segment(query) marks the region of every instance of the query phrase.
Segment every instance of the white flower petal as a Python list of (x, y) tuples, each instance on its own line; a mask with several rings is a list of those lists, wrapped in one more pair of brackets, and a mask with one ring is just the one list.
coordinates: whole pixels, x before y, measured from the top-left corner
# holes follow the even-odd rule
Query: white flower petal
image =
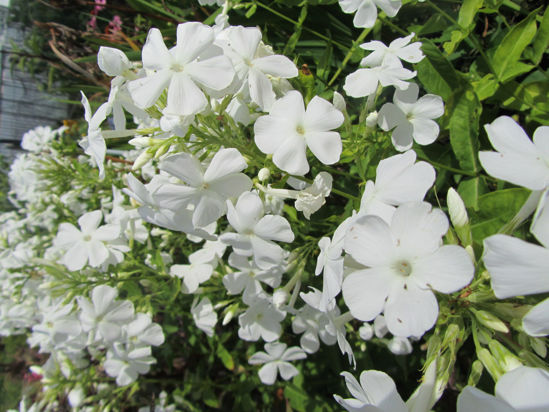
[(377, 315), (381, 313), (385, 305), (385, 301), (391, 288), (392, 281), (395, 277), (392, 270), (385, 268), (372, 268), (354, 272), (348, 275), (344, 280), (342, 286), (343, 297), (346, 304), (349, 308), (352, 315), (356, 318), (363, 321), (369, 321), (374, 319)]
[(531, 336), (540, 337), (549, 335), (549, 297), (535, 306), (524, 316), (522, 324), (524, 331)]
[(474, 387), (468, 386), (463, 389), (463, 390), (459, 396), (457, 402), (457, 412), (516, 412), (516, 410), (504, 402)]
[(549, 373), (543, 369), (524, 366), (522, 366), (504, 374), (497, 382), (495, 390), (496, 397), (506, 402), (518, 411), (540, 412), (547, 411), (549, 407)]
[(231, 174), (240, 172), (246, 168), (247, 166), (246, 162), (244, 158), (236, 148), (229, 148), (227, 149), (222, 149), (217, 152), (212, 159), (204, 175), (204, 180), (209, 182)]

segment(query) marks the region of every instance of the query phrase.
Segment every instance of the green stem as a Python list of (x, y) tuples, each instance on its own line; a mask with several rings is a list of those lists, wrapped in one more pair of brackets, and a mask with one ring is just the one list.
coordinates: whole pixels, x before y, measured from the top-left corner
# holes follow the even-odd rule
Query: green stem
[[(261, 7), (284, 20), (292, 23), (295, 25), (299, 25), (299, 23), (283, 14), (260, 2), (257, 1), (253, 3), (260, 7)], [(302, 26), (303, 30), (307, 31), (328, 42), (335, 45), (344, 50), (348, 48), (341, 43), (337, 42), (322, 34), (312, 29)]]
[(353, 44), (347, 53), (341, 65), (337, 70), (328, 83), (328, 86), (331, 86), (339, 76), (343, 70), (354, 53), (358, 45), (361, 44), (365, 37), (369, 34), (372, 29), (370, 28), (365, 28), (359, 36), (353, 43)]

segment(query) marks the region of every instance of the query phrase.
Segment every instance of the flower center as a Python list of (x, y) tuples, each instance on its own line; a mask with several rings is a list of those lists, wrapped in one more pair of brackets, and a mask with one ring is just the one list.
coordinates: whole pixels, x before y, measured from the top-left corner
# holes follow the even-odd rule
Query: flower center
[(83, 239), (83, 240), (87, 242), (91, 241), (92, 238), (91, 235), (88, 234), (84, 236)]
[(173, 63), (171, 66), (171, 70), (177, 72), (182, 72), (184, 68), (184, 66), (178, 63)]
[(296, 128), (296, 132), (301, 135), (304, 135), (305, 134), (305, 130), (303, 126), (302, 125), (298, 125)]
[(410, 263), (408, 261), (404, 260), (399, 260), (394, 266), (395, 270), (401, 275), (406, 277), (410, 275), (412, 271), (412, 267)]

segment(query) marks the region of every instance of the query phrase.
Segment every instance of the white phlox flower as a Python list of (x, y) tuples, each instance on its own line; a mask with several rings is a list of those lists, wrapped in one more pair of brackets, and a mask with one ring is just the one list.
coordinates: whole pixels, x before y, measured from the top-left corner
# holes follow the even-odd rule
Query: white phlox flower
[(290, 91), (272, 105), (269, 115), (261, 116), (254, 124), (254, 139), (258, 148), (265, 154), (273, 154), (273, 163), (282, 170), (294, 175), (304, 175), (309, 172), (309, 166), (306, 155), (307, 146), (319, 161), (327, 165), (334, 164), (339, 160), (342, 149), (341, 137), (338, 132), (332, 131), (340, 126), (344, 120), (344, 115), (325, 99), (315, 96), (305, 109), (302, 95), (297, 91)]
[(412, 150), (381, 160), (377, 167), (375, 182), (367, 180), (358, 215), (377, 215), (389, 224), (396, 207), (407, 202), (422, 201), (430, 187), (434, 184), (436, 173), (434, 169), (429, 163), (421, 161), (416, 162), (416, 153)]
[(148, 72), (148, 76), (128, 82), (128, 88), (135, 103), (142, 108), (147, 108), (155, 104), (163, 91), (167, 86), (167, 107), (170, 113), (175, 113), (183, 115), (191, 115), (201, 112), (207, 107), (208, 101), (202, 89), (210, 89), (219, 91), (229, 86), (234, 78), (235, 72), (229, 59), (222, 54), (222, 50), (213, 44), (215, 37), (214, 31), (210, 27), (198, 22), (187, 22), (177, 25), (177, 44), (172, 49), (168, 50), (158, 29), (154, 28), (149, 31), (142, 53), (143, 66)]
[(205, 239), (214, 239), (216, 238), (200, 228), (195, 228), (192, 222), (193, 214), (192, 210), (185, 208), (180, 208), (174, 211), (160, 206), (160, 202), (155, 195), (158, 189), (169, 183), (165, 177), (157, 175), (146, 185), (142, 184), (133, 174), (127, 174), (126, 178), (129, 189), (124, 187), (123, 192), (139, 203), (138, 213), (146, 222), (172, 230), (195, 235)]
[(235, 206), (228, 200), (227, 218), (230, 224), (238, 233), (229, 232), (220, 235), (219, 239), (232, 247), (237, 254), (245, 256), (253, 256), (255, 264), (262, 269), (267, 269), (272, 266), (279, 265), (284, 259), (285, 251), (273, 241), (290, 242), (294, 241), (294, 235), (287, 220), (281, 216), (271, 215), (264, 215), (263, 203), (256, 192), (244, 192), (240, 196)]
[(88, 124), (88, 128), (87, 135), (79, 144), (84, 150), (85, 153), (92, 158), (99, 170), (99, 178), (104, 179), (104, 163), (106, 152), (106, 144), (100, 126), (112, 110), (112, 106), (109, 102), (104, 103), (98, 108), (96, 112), (92, 114), (91, 106), (86, 96), (81, 92), (82, 97), (81, 102), (84, 107), (84, 115), (85, 119)]
[(263, 111), (269, 111), (276, 98), (270, 77), (291, 78), (298, 76), (297, 66), (289, 59), (282, 55), (265, 54), (265, 48), (260, 45), (262, 35), (260, 30), (255, 27), (232, 26), (224, 31), (222, 38), (218, 37), (217, 43), (224, 48), (225, 55), (230, 58), (235, 69), (238, 80), (241, 84), (240, 91), (250, 96), (252, 102), (256, 103)]
[(265, 188), (257, 183), (256, 187), (258, 187), (268, 196), (278, 197), (284, 199), (295, 199), (295, 209), (303, 212), (304, 217), (308, 220), (310, 220), (310, 216), (321, 208), (325, 204), (325, 200), (331, 192), (333, 179), (329, 173), (325, 172), (320, 172), (315, 178), (312, 184), (300, 191), (274, 188), (269, 187)]
[(192, 222), (195, 227), (204, 227), (214, 222), (227, 212), (227, 199), (238, 197), (241, 193), (249, 191), (252, 186), (252, 180), (242, 172), (247, 166), (246, 161), (237, 149), (231, 148), (218, 150), (205, 171), (198, 158), (186, 153), (179, 153), (165, 158), (160, 165), (160, 169), (181, 180), (186, 185), (172, 184), (166, 184), (159, 187), (155, 194), (161, 206), (173, 210), (178, 210), (190, 205), (194, 208)]
[[(323, 311), (319, 310), (320, 302), (322, 294), (319, 290), (314, 289), (307, 294), (301, 293), (307, 303), (313, 301), (318, 304), (315, 307), (308, 304), (301, 308), (292, 322), (292, 331), (297, 334), (302, 334), (300, 341), (300, 345), (306, 352), (311, 354), (317, 352), (320, 346), (320, 340), (327, 345), (333, 345), (337, 342), (337, 338), (332, 329), (328, 327), (331, 321), (330, 317)], [(332, 316), (339, 316), (339, 309), (334, 305), (331, 306)]]
[(375, 93), (380, 84), (382, 87), (393, 86), (400, 90), (405, 90), (409, 87), (410, 83), (405, 81), (415, 77), (417, 73), (409, 70), (393, 63), (389, 63), (384, 65), (372, 67), (360, 68), (346, 77), (343, 88), (347, 95), (355, 98), (369, 96)]
[(492, 176), (534, 191), (543, 190), (549, 186), (549, 126), (542, 126), (537, 128), (531, 141), (525, 132), (511, 117), (501, 116), (489, 124), (485, 125), (485, 130), (492, 145), (498, 152), (489, 152), (483, 151), (479, 152), (479, 159), (484, 169)]
[(228, 265), (239, 270), (228, 274), (223, 277), (223, 283), (230, 295), (233, 295), (242, 293), (242, 301), (247, 304), (252, 304), (263, 291), (260, 282), (264, 283), (272, 288), (277, 288), (280, 284), (284, 268), (281, 266), (273, 266), (266, 269), (262, 269), (255, 265), (254, 262), (247, 257), (239, 255), (235, 253), (231, 253), (228, 260)]
[(394, 39), (388, 47), (382, 42), (375, 40), (360, 45), (361, 49), (372, 51), (369, 55), (361, 60), (360, 65), (364, 67), (387, 66), (402, 66), (401, 60), (411, 63), (418, 63), (425, 57), (421, 50), (421, 42), (416, 42), (409, 44), (415, 33), (412, 33), (406, 37)]
[(433, 119), (440, 117), (444, 114), (444, 105), (441, 97), (436, 95), (430, 94), (425, 95), (418, 99), (419, 87), (416, 83), (410, 83), (409, 87), (405, 90), (396, 90), (393, 99), (393, 103), (387, 103), (383, 105), (378, 114), (378, 124), (385, 132), (394, 129), (391, 136), (392, 142), (396, 149), (400, 151), (408, 150), (412, 147), (413, 141), (421, 145), (428, 145), (434, 142), (438, 136), (439, 132), (439, 126)]
[(257, 341), (260, 337), (266, 342), (272, 342), (280, 337), (282, 331), (281, 324), (287, 313), (275, 307), (269, 299), (259, 296), (244, 313), (240, 314), (238, 319), (239, 325), (238, 336), (242, 339), (248, 341)]
[[(536, 294), (549, 292), (549, 277), (547, 271), (547, 263), (549, 259), (549, 245), (543, 236), (538, 239), (544, 246), (532, 244), (517, 238), (505, 235), (497, 234), (484, 239), (484, 252), (483, 261), (491, 277), (491, 285), (496, 297), (502, 299), (516, 296)], [(537, 337), (549, 335), (549, 299), (545, 299), (528, 312), (523, 319), (523, 328), (529, 335)]]
[(96, 340), (101, 339), (109, 343), (116, 341), (122, 335), (122, 325), (126, 324), (134, 319), (134, 305), (129, 301), (125, 300), (121, 301), (117, 301), (118, 292), (116, 289), (106, 285), (101, 285), (94, 287), (91, 293), (91, 302), (89, 299), (79, 296), (77, 300), (81, 311), (79, 317), (84, 332), (94, 331)]
[(152, 364), (157, 362), (151, 355), (151, 346), (137, 346), (124, 344), (119, 342), (115, 342), (112, 347), (107, 350), (106, 359), (103, 365), (106, 373), (112, 377), (116, 377), (116, 382), (118, 386), (125, 386), (130, 384), (136, 380), (139, 374), (144, 374), (148, 373)]
[(398, 12), (402, 4), (401, 0), (339, 0), (339, 4), (343, 12), (350, 14), (356, 12), (353, 21), (353, 25), (358, 28), (369, 28), (373, 27), (377, 19), (377, 7), (384, 11), (388, 17), (394, 17)]
[(181, 264), (170, 266), (170, 275), (182, 279), (182, 292), (191, 294), (197, 291), (200, 284), (209, 280), (213, 272), (213, 267), (208, 264), (189, 264), (187, 265)]
[[(108, 260), (110, 256), (114, 251), (112, 245), (120, 236), (120, 225), (106, 225), (100, 226), (103, 215), (99, 209), (82, 215), (78, 220), (80, 230), (73, 225), (65, 222), (60, 224), (56, 238), (54, 240), (54, 245), (61, 249), (67, 250), (61, 261), (70, 271), (80, 270), (87, 264), (93, 267), (98, 267)], [(123, 250), (129, 250), (123, 246)]]
[(29, 152), (38, 153), (48, 149), (52, 140), (58, 135), (59, 135), (65, 131), (66, 127), (62, 127), (53, 131), (49, 126), (39, 126), (35, 128), (30, 130), (23, 134), (21, 141), (21, 147)]
[(434, 391), (436, 379), (436, 362), (431, 362), (425, 372), (422, 383), (418, 386), (406, 403), (398, 393), (394, 382), (390, 376), (383, 372), (374, 370), (363, 371), (360, 376), (360, 383), (350, 372), (342, 372), (341, 374), (345, 379), (348, 390), (354, 398), (344, 399), (338, 395), (334, 395), (335, 400), (344, 408), (348, 411), (353, 412), (363, 411), (412, 412), (425, 412), (430, 411), (436, 400)]
[(225, 252), (227, 245), (222, 242), (218, 240), (213, 241), (207, 240), (203, 245), (202, 249), (197, 250), (188, 256), (189, 262), (192, 264), (208, 264), (213, 267), (217, 267), (218, 263), (223, 256)]
[(348, 390), (354, 398), (343, 399), (338, 395), (334, 395), (335, 400), (346, 410), (352, 412), (365, 411), (369, 410), (376, 411), (409, 412), (404, 402), (398, 393), (392, 378), (382, 371), (371, 370), (360, 373), (360, 384), (353, 375), (348, 372), (342, 372), (341, 374), (345, 379)]
[(344, 279), (342, 287), (344, 300), (354, 317), (363, 321), (370, 321), (383, 311), (390, 332), (398, 337), (421, 336), (434, 325), (438, 316), (438, 304), (433, 290), (443, 293), (452, 293), (466, 286), (472, 279), (474, 272), (474, 266), (467, 252), (462, 247), (454, 245), (441, 245), (449, 226), (447, 218), (442, 211), (432, 208), (430, 204), (423, 202), (411, 202), (400, 206), (396, 209), (390, 225), (379, 217), (372, 215), (358, 217), (347, 231), (344, 244), (345, 251), (366, 268), (351, 273)]
[(495, 388), (495, 396), (490, 395), (474, 387), (470, 386), (465, 387), (458, 398), (457, 405), (457, 412), (481, 411), (486, 412), (541, 412), (549, 409), (549, 373), (543, 369), (524, 366), (522, 366), (502, 375), (497, 382)]
[(123, 195), (121, 190), (114, 186), (112, 187), (113, 195), (112, 208), (110, 214), (106, 215), (105, 218), (106, 223), (119, 225), (121, 229), (121, 234), (128, 240), (133, 239), (143, 244), (147, 240), (149, 233), (143, 222), (137, 210), (128, 206), (124, 205), (125, 198)]
[(191, 312), (196, 326), (204, 332), (210, 337), (212, 337), (214, 332), (214, 328), (218, 318), (209, 298), (205, 297), (199, 301), (196, 298), (191, 307)]
[(300, 347), (290, 347), (289, 349), (285, 343), (274, 342), (265, 344), (265, 352), (260, 351), (250, 357), (249, 362), (251, 365), (264, 364), (260, 369), (258, 374), (262, 383), (268, 385), (273, 385), (279, 373), (283, 380), (288, 380), (299, 374), (298, 369), (289, 362), (299, 360), (306, 358), (306, 354)]
[(159, 324), (152, 322), (152, 319), (150, 315), (145, 313), (137, 313), (134, 319), (123, 327), (123, 335), (132, 345), (144, 345), (159, 346), (164, 343), (165, 339), (161, 326)]

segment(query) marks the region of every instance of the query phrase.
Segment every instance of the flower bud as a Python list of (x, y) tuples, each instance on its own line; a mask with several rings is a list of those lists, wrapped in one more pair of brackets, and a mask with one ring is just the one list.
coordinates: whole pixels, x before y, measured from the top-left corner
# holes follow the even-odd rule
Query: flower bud
[(504, 333), (508, 333), (509, 331), (508, 327), (497, 317), (491, 313), (483, 310), (476, 310), (472, 308), (471, 309), (474, 314), (476, 318), (482, 325), (495, 331)]
[(263, 182), (269, 179), (270, 175), (270, 170), (267, 168), (261, 168), (258, 173), (258, 177), (259, 181)]
[(413, 349), (410, 341), (406, 338), (397, 337), (393, 337), (387, 346), (390, 351), (395, 355), (407, 355), (411, 353)]
[(469, 221), (466, 208), (462, 199), (458, 193), (452, 188), (450, 188), (447, 193), (447, 202), (450, 218), (454, 227), (458, 228), (467, 225)]
[(490, 351), (494, 357), (498, 362), (500, 367), (505, 373), (522, 366), (522, 362), (508, 349), (499, 342), (495, 340), (491, 340), (489, 344)]
[(276, 308), (280, 309), (281, 307), (285, 305), (288, 300), (289, 297), (289, 293), (284, 289), (279, 289), (274, 292), (273, 297), (273, 303)]
[(373, 327), (369, 324), (368, 323), (364, 323), (359, 329), (359, 334), (361, 338), (362, 339), (366, 341), (370, 340), (373, 337), (374, 333)]
[(334, 91), (333, 98), (333, 104), (338, 111), (345, 112), (346, 110), (346, 104), (344, 98), (341, 94), (336, 91)]
[(473, 363), (471, 367), (471, 371), (468, 380), (467, 385), (472, 386), (477, 386), (478, 383), (482, 375), (483, 369), (484, 369), (482, 363), (478, 359), (473, 362)]
[(154, 159), (158, 159), (167, 152), (170, 147), (170, 145), (168, 144), (163, 144), (157, 149), (154, 155)]
[(367, 117), (365, 122), (367, 127), (371, 128), (375, 128), (377, 123), (378, 117), (378, 112), (376, 111), (372, 111), (374, 112), (369, 113)]
[(132, 170), (137, 170), (141, 168), (153, 158), (153, 154), (151, 153), (150, 153), (147, 149), (140, 154), (134, 162), (132, 168)]
[(492, 355), (489, 350), (485, 348), (480, 348), (482, 349), (477, 350), (477, 358), (481, 361), (483, 365), (490, 374), (496, 382), (504, 373), (500, 366), (496, 360)]
[(531, 346), (536, 353), (536, 354), (542, 358), (545, 358), (547, 354), (547, 348), (543, 340), (539, 338), (536, 338), (530, 337), (529, 341)]
[(135, 147), (142, 148), (147, 147), (151, 145), (151, 138), (147, 136), (138, 136), (128, 141), (128, 143)]

